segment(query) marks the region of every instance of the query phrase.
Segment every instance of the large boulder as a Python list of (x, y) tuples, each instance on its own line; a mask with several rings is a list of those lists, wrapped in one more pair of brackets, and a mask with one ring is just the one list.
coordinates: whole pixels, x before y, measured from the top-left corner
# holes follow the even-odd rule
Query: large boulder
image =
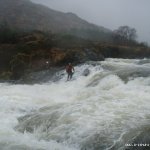
[(84, 76), (88, 76), (90, 74), (90, 70), (87, 68), (83, 71), (82, 75)]

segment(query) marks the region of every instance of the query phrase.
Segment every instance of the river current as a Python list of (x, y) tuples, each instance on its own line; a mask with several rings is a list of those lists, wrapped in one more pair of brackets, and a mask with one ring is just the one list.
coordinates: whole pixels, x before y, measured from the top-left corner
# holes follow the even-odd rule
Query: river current
[[(140, 60), (136, 59), (107, 59), (102, 62), (89, 62), (75, 67), (75, 72), (72, 80), (66, 82), (67, 76), (63, 70), (55, 74), (60, 79), (54, 82), (50, 81), (46, 83), (28, 85), (26, 84), (20, 84), (0, 83), (0, 150), (110, 150), (141, 149), (146, 147), (132, 144), (147, 144), (147, 150), (150, 143), (150, 139), (149, 135), (150, 131), (150, 59), (144, 59)], [(90, 75), (84, 76), (83, 72), (88, 69)]]

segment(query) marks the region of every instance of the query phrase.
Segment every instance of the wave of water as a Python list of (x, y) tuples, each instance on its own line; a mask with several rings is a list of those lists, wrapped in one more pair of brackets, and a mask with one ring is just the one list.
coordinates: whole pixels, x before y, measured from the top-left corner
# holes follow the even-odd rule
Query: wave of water
[[(60, 71), (56, 76), (61, 76), (60, 80), (56, 82), (50, 82), (45, 84), (23, 85), (20, 84), (16, 85), (5, 83), (0, 84), (0, 149), (5, 150), (107, 150), (111, 149), (118, 150), (122, 150), (126, 148), (124, 144), (141, 141), (145, 142), (150, 140), (147, 134), (150, 130), (150, 108), (150, 79), (149, 75), (150, 71), (149, 60), (108, 59), (103, 62), (89, 62), (86, 64), (74, 67), (76, 71), (72, 81), (66, 82), (67, 77), (64, 73), (64, 71)], [(83, 71), (88, 68), (91, 73), (87, 76), (83, 76)], [(128, 147), (131, 149), (134, 147)]]

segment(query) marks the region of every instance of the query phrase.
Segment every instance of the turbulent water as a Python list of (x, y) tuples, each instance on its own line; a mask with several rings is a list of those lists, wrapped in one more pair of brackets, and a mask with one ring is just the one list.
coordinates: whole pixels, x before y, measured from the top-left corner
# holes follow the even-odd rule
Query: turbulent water
[[(127, 144), (150, 144), (150, 138), (149, 136), (150, 130), (150, 60), (148, 59), (140, 60), (116, 59), (108, 59), (103, 62), (91, 62), (75, 67), (75, 72), (72, 81), (66, 82), (67, 77), (62, 70), (55, 75), (60, 79), (56, 82), (49, 81), (48, 83), (29, 85), (1, 83), (0, 86), (0, 150), (113, 150), (136, 149), (132, 146), (127, 147)], [(89, 75), (84, 77), (83, 72), (89, 68)], [(141, 149), (146, 148), (143, 146), (138, 146), (137, 149)]]

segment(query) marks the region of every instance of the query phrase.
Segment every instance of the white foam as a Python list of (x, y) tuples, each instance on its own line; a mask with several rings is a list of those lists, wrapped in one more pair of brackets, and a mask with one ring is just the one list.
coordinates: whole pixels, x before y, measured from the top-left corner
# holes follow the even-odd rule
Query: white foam
[[(66, 74), (59, 82), (46, 84), (24, 85), (20, 85), (0, 84), (0, 142), (0, 147), (6, 143), (8, 144), (6, 149), (10, 150), (12, 145), (25, 145), (32, 149), (42, 149), (47, 150), (64, 149), (62, 150), (80, 149), (83, 145), (90, 144), (95, 137), (95, 135), (101, 136), (103, 138), (105, 137), (109, 143), (112, 143), (118, 139), (119, 139), (120, 135), (133, 128), (137, 128), (143, 125), (150, 123), (148, 117), (150, 113), (150, 77), (139, 77), (125, 83), (117, 75), (109, 74), (101, 78), (101, 77), (96, 80), (97, 84), (87, 87), (87, 85), (94, 77), (95, 75), (99, 76), (106, 71), (99, 65), (95, 66), (91, 65), (83, 65), (75, 67), (75, 73), (72, 81), (66, 82)], [(18, 124), (17, 117), (32, 113), (45, 106), (57, 106), (63, 104), (58, 110), (60, 115), (56, 121), (57, 125), (46, 133), (39, 129), (32, 134), (26, 133), (19, 133), (13, 128)], [(111, 64), (111, 61), (116, 68), (118, 64), (122, 65), (131, 66), (137, 65), (137, 60), (108, 59), (103, 63)], [(83, 70), (87, 68), (90, 70), (90, 75), (86, 77), (82, 75)], [(60, 143), (53, 137), (62, 139)], [(117, 65), (115, 65), (116, 61)]]

